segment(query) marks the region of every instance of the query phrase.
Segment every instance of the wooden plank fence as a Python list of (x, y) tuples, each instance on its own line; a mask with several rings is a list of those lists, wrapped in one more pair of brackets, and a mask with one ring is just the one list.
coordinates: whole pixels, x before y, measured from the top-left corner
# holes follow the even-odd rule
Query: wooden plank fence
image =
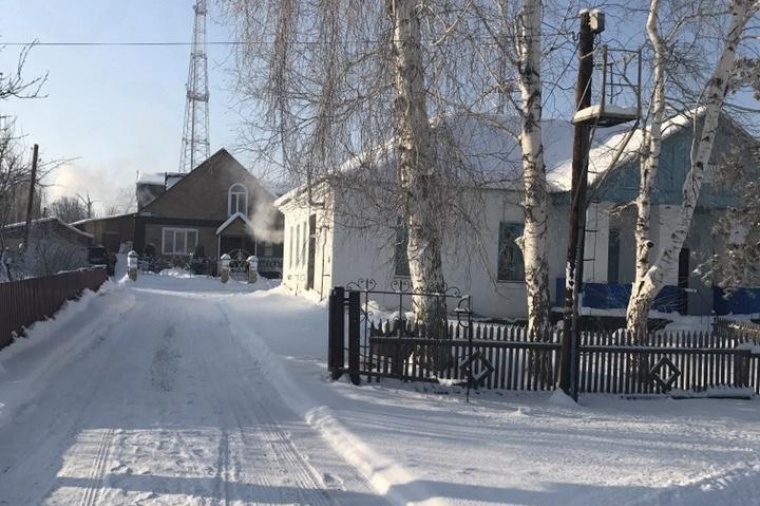
[[(737, 333), (657, 333), (650, 335), (646, 343), (637, 343), (626, 333), (583, 332), (579, 349), (579, 392), (586, 393), (648, 394), (662, 393), (670, 390), (700, 392), (715, 388), (746, 391), (750, 388), (760, 394), (760, 340)], [(481, 386), (488, 389), (525, 390), (550, 390), (554, 388), (559, 363), (560, 341), (558, 332), (551, 335), (549, 342), (534, 342), (528, 338), (526, 328), (474, 323), (471, 346), (466, 329), (450, 322), (449, 339), (430, 339), (417, 329), (408, 328), (400, 329), (396, 321), (370, 325), (363, 345), (361, 373), (369, 378), (392, 377), (410, 381), (441, 381), (454, 383), (467, 381), (468, 373), (461, 366), (473, 352), (484, 358), (493, 370), (489, 373), (486, 361), (475, 359), (468, 370), (475, 378), (484, 373)], [(436, 356), (450, 353), (452, 366), (439, 373), (434, 372), (423, 357)]]
[(0, 349), (12, 343), (14, 334), (23, 335), (24, 330), (32, 324), (54, 315), (67, 300), (78, 298), (85, 289), (97, 290), (108, 278), (105, 266), (68, 272), (46, 277), (34, 278), (4, 283), (0, 283)]

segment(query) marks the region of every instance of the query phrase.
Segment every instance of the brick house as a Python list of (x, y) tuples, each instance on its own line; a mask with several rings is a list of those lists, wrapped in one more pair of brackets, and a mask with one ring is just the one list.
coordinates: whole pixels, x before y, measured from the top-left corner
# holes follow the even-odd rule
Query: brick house
[(133, 248), (143, 254), (147, 245), (153, 245), (157, 257), (170, 261), (186, 262), (198, 246), (203, 246), (206, 257), (214, 261), (225, 253), (240, 259), (254, 254), (260, 258), (259, 272), (265, 275), (280, 275), (283, 251), (282, 240), (283, 216), (273, 206), (274, 196), (225, 149), (221, 149), (188, 174), (166, 174), (163, 181), (144, 181), (138, 185), (138, 211), (134, 217)]

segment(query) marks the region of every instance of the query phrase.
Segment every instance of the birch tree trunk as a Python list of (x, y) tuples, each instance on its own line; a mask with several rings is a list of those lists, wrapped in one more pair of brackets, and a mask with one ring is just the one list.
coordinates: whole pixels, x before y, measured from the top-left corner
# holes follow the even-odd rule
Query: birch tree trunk
[(665, 106), (665, 45), (657, 26), (660, 4), (660, 0), (652, 0), (646, 25), (647, 35), (653, 47), (654, 52), (652, 120), (649, 130), (645, 129), (645, 151), (641, 154), (640, 165), (640, 187), (638, 196), (635, 202), (637, 213), (635, 228), (635, 281), (633, 285), (631, 298), (627, 310), (627, 329), (635, 334), (637, 341), (643, 340), (646, 334), (648, 313), (653, 299), (640, 296), (650, 265), (650, 251), (654, 243), (650, 240), (651, 218), (651, 198), (659, 166)]
[[(524, 258), (528, 314), (528, 333), (534, 341), (551, 340), (549, 312), (549, 285), (547, 249), (548, 196), (541, 125), (542, 111), (541, 52), (541, 27), (543, 8), (541, 0), (524, 0), (518, 40), (519, 55), (518, 84), (521, 95), (521, 115), (522, 125), (521, 140), (524, 189), (525, 226), (523, 235), (518, 242)], [(552, 383), (552, 368), (547, 356), (538, 353), (531, 361), (534, 374)]]
[[(439, 184), (434, 164), (435, 156), (433, 135), (427, 111), (420, 24), (417, 8), (418, 0), (386, 0), (386, 8), (393, 27), (392, 45), (394, 54), (396, 102), (395, 107), (396, 137), (398, 145), (400, 183), (408, 237), (407, 252), (413, 291), (421, 295), (415, 295), (413, 300), (416, 317), (424, 324), (427, 336), (441, 339), (447, 337), (446, 320), (447, 310), (445, 296), (445, 284), (442, 271), (441, 246), (442, 224), (438, 218), (440, 206), (445, 204), (439, 201)], [(443, 350), (425, 358), (436, 371), (449, 366), (450, 351)]]
[[(760, 9), (760, 3), (756, 0), (732, 0), (730, 9), (731, 21), (724, 48), (703, 94), (701, 115), (703, 123), (699, 137), (693, 140), (691, 166), (683, 186), (683, 200), (678, 218), (671, 228), (671, 233), (666, 244), (658, 246), (660, 253), (654, 262), (650, 263), (648, 250), (655, 246), (649, 238), (650, 208), (649, 200), (659, 160), (662, 118), (662, 112), (653, 119), (648, 151), (642, 161), (642, 191), (637, 201), (638, 215), (636, 227), (637, 257), (636, 274), (627, 310), (627, 328), (638, 340), (646, 336), (648, 314), (655, 297), (677, 265), (679, 254), (687, 235), (701, 188), (705, 171), (711, 155), (721, 110), (730, 86), (737, 48), (740, 43), (746, 24)], [(664, 109), (665, 56), (661, 37), (657, 31), (656, 25), (660, 4), (660, 0), (651, 0), (647, 29), (655, 50), (655, 115), (658, 105)]]

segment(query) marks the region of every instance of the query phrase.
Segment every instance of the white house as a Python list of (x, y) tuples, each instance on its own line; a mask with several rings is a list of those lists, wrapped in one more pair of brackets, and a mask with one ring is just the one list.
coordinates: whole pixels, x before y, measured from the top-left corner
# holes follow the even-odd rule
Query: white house
[[(274, 203), (285, 216), (283, 283), (295, 291), (314, 290), (324, 299), (333, 287), (373, 278), (379, 290), (390, 290), (392, 280), (406, 277), (404, 235), (393, 200), (395, 160), (381, 149), (378, 155), (353, 160), (329, 177), (286, 193)], [(473, 309), (481, 316), (514, 319), (526, 318), (527, 309), (522, 257), (514, 241), (522, 232), (524, 217), (522, 204), (521, 153), (515, 130), (518, 124), (514, 118), (498, 118), (498, 122), (472, 118), (448, 118), (435, 126), (455, 148), (440, 149), (439, 157), (459, 157), (458, 170), (465, 172), (452, 205), (467, 208), (470, 221), (452, 220), (444, 248), (444, 275), (446, 283), (473, 297)], [(633, 278), (633, 219), (629, 212), (612, 211), (633, 200), (638, 184), (638, 150), (642, 139), (639, 133), (628, 139), (622, 126), (596, 130), (590, 161), (590, 185), (584, 260), (584, 278), (591, 307), (624, 307), (625, 287)], [(565, 120), (545, 120), (542, 126), (551, 193), (549, 270), (552, 300), (560, 302), (567, 255), (570, 161), (572, 150), (572, 125)], [(668, 281), (679, 290), (668, 295), (679, 298), (667, 307), (701, 313), (712, 311), (712, 293), (692, 272), (696, 262), (695, 252), (716, 249), (705, 220), (713, 211), (727, 207), (728, 192), (716, 193), (708, 183), (685, 248), (684, 266)], [(688, 161), (692, 132), (691, 121), (672, 121), (665, 131), (660, 190), (655, 198), (653, 233), (668, 235)], [(741, 135), (738, 125), (726, 120), (715, 151), (720, 155)], [(613, 168), (608, 165), (625, 144), (625, 149)], [(740, 140), (745, 149), (750, 149), (745, 132)]]

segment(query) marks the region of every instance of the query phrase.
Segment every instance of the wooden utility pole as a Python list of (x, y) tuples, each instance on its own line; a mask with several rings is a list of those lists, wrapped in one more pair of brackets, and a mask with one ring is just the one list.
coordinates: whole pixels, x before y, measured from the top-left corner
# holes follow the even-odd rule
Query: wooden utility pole
[[(577, 401), (578, 314), (578, 301), (582, 283), (582, 269), (584, 258), (584, 237), (585, 233), (588, 160), (591, 125), (586, 122), (577, 122), (574, 129), (569, 234), (567, 255), (564, 315), (559, 383), (559, 387)], [(593, 70), (593, 51), (594, 33), (591, 26), (591, 13), (585, 10), (580, 13), (579, 67), (576, 90), (576, 113), (591, 106), (591, 85)]]
[(33, 157), (28, 200), (27, 205), (26, 222), (23, 246), (25, 250), (28, 246), (29, 234), (31, 226), (35, 192), (38, 157), (38, 145), (34, 143), (33, 150)]

